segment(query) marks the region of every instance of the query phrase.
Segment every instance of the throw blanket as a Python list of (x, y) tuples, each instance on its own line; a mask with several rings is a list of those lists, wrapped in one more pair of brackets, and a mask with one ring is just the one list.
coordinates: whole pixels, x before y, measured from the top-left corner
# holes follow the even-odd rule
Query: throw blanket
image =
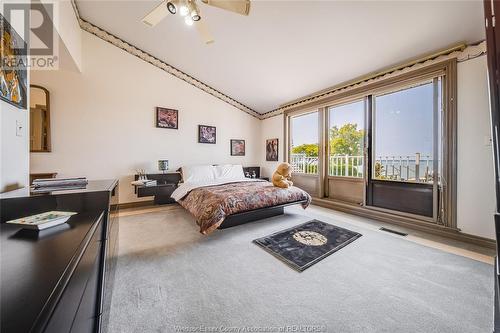
[(296, 187), (292, 187), (284, 189), (273, 186), (272, 183), (265, 181), (247, 181), (243, 182), (232, 182), (219, 185), (199, 187), (192, 189), (184, 199), (176, 200), (195, 217), (197, 222), (200, 227), (200, 232), (204, 234), (209, 234), (219, 227), (227, 216), (238, 213), (283, 204), (306, 200), (302, 205), (303, 209), (307, 208), (311, 201), (310, 195), (304, 191)]

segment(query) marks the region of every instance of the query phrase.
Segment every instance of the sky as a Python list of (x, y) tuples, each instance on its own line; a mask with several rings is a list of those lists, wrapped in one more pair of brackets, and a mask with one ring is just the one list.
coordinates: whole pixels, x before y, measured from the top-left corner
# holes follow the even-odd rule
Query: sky
[[(433, 83), (423, 85), (385, 95), (375, 97), (375, 156), (382, 156), (415, 156), (416, 151), (424, 155), (432, 155), (433, 107)], [(318, 112), (292, 118), (292, 141), (294, 147), (306, 143), (318, 143)], [(364, 127), (364, 102), (361, 101), (330, 108), (330, 126), (336, 125), (340, 127), (347, 123), (357, 123), (359, 129)]]

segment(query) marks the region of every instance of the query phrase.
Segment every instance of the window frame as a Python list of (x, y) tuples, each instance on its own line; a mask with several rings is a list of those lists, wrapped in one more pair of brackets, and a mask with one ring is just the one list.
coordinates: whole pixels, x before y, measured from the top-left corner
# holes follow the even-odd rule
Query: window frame
[[(320, 112), (320, 138), (320, 145), (324, 146), (326, 127), (328, 123), (325, 108), (340, 103), (361, 98), (372, 98), (370, 96), (393, 87), (402, 86), (413, 81), (421, 81), (427, 78), (442, 77), (442, 91), (441, 95), (442, 105), (442, 153), (441, 157), (442, 169), (441, 180), (443, 184), (440, 194), (440, 209), (437, 223), (449, 228), (457, 229), (456, 218), (457, 176), (457, 115), (456, 106), (457, 84), (457, 58), (448, 58), (429, 65), (421, 63), (376, 76), (351, 86), (340, 85), (338, 90), (332, 89), (322, 97), (307, 100), (289, 108), (284, 113), (285, 154), (285, 161), (289, 161), (290, 143), (290, 115), (305, 113), (312, 110)], [(320, 147), (323, 163), (319, 176), (321, 189), (317, 197), (321, 198), (325, 196), (324, 185), (328, 177), (325, 173), (325, 163), (326, 151), (325, 147)], [(399, 216), (402, 222), (405, 218), (411, 218), (420, 222), (429, 223), (428, 219), (411, 216), (407, 214), (390, 211), (395, 216)], [(365, 137), (365, 154), (369, 148), (369, 133)], [(371, 170), (365, 166), (365, 182), (371, 175)], [(346, 208), (346, 210), (358, 211), (353, 207), (352, 209)], [(371, 102), (367, 102), (367, 107), (371, 107)], [(365, 118), (365, 124), (371, 119)]]
[(363, 129), (365, 132), (363, 140), (363, 148), (362, 146), (363, 154), (363, 176), (365, 176), (366, 172), (366, 164), (367, 160), (366, 151), (367, 121), (367, 109), (368, 105), (367, 100), (368, 96), (356, 96), (356, 98), (351, 98), (340, 100), (325, 107), (325, 132), (326, 136), (325, 153), (325, 162), (326, 178), (336, 178), (350, 180), (363, 180), (364, 177), (342, 176), (330, 175), (328, 171), (329, 170), (328, 166), (330, 155), (329, 133), (330, 127), (330, 109), (332, 108), (344, 106), (349, 104), (353, 104), (357, 102), (363, 102), (364, 106), (363, 119)]
[[(422, 80), (412, 81), (405, 85), (401, 85), (396, 88), (390, 89), (385, 89), (373, 94), (371, 94), (372, 98), (371, 108), (372, 114), (371, 129), (372, 142), (375, 142), (376, 138), (376, 126), (377, 120), (375, 115), (377, 108), (376, 101), (377, 97), (383, 96), (414, 88), (427, 84), (431, 84), (433, 91), (433, 99), (432, 103), (433, 107), (433, 116), (432, 114), (433, 122), (432, 126), (433, 132), (433, 148), (432, 146), (433, 161), (432, 165), (433, 171), (437, 170), (435, 163), (436, 162), (437, 150), (436, 148), (439, 143), (435, 138), (437, 126), (435, 117), (439, 111), (436, 104), (437, 100), (436, 89), (437, 79), (443, 77), (439, 76), (438, 77), (428, 78), (423, 78)], [(373, 176), (376, 158), (376, 154), (375, 147), (372, 147), (371, 155), (370, 157), (372, 162), (371, 179), (379, 181), (410, 183), (420, 183), (400, 180), (386, 179), (378, 179)], [(433, 184), (437, 180), (433, 179), (433, 183), (426, 183), (429, 184)], [(443, 88), (441, 85), (441, 91)]]
[(322, 161), (321, 157), (322, 151), (322, 134), (321, 127), (322, 117), (320, 109), (311, 109), (304, 112), (300, 112), (295, 114), (288, 115), (288, 131), (289, 135), (285, 136), (287, 145), (286, 150), (285, 148), (286, 154), (285, 159), (288, 163), (292, 165), (291, 161), (292, 139), (292, 135), (291, 133), (293, 129), (292, 123), (292, 119), (295, 118), (315, 113), (319, 114), (318, 115), (318, 161), (317, 172), (313, 173), (293, 172), (294, 174), (307, 177), (316, 177), (320, 176), (321, 172), (321, 167)]

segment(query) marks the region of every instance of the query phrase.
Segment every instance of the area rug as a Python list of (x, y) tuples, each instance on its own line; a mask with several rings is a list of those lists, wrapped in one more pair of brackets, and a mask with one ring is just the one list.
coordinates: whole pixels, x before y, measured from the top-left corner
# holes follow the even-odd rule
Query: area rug
[(354, 241), (363, 235), (356, 232), (316, 220), (310, 221), (252, 241), (297, 271), (301, 272)]

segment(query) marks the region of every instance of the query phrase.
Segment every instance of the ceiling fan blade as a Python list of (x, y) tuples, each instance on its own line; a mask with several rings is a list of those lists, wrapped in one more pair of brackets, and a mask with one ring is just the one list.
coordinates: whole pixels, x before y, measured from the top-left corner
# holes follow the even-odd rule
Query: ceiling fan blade
[(151, 27), (153, 27), (156, 25), (164, 18), (169, 14), (166, 3), (165, 1), (161, 1), (161, 3), (145, 16), (143, 17), (142, 22), (147, 25)]
[(202, 22), (204, 21), (202, 20), (199, 21), (195, 22), (194, 26), (195, 25), (198, 32), (203, 41), (207, 44), (210, 44), (214, 42), (214, 40), (206, 24)]
[(243, 15), (249, 15), (250, 9), (250, 0), (202, 0), (205, 4), (233, 12)]

